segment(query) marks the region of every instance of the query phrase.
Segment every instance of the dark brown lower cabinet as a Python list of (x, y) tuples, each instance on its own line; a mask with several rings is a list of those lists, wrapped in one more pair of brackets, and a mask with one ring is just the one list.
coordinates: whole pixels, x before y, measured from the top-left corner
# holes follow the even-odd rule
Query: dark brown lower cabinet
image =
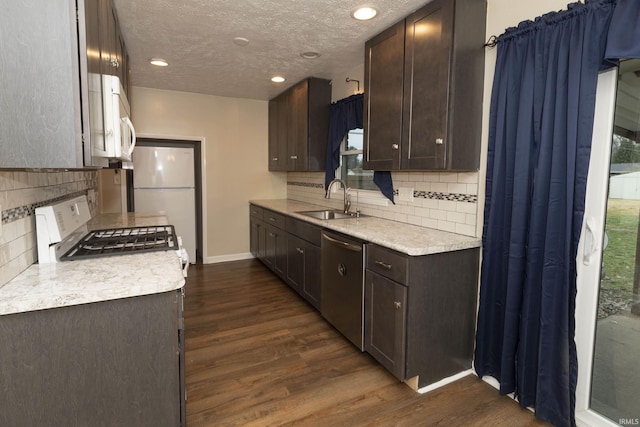
[(365, 350), (402, 381), (418, 377), (417, 386), (423, 387), (471, 368), (474, 344), (479, 262), (479, 248), (467, 249), (421, 256), (410, 256), (373, 244), (367, 244), (365, 282)]
[(399, 379), (404, 381), (405, 367), (406, 333), (406, 309), (407, 291), (406, 287), (371, 271), (365, 271), (365, 351), (372, 355), (375, 359)]
[(286, 274), (287, 258), (287, 251), (286, 232), (283, 230), (268, 224), (264, 224), (264, 261), (276, 274), (282, 278), (284, 278)]
[(102, 425), (125, 426), (173, 427), (184, 425), (184, 392), (183, 387), (184, 347), (182, 343), (182, 294), (180, 290), (157, 294), (1, 316), (0, 323), (0, 388), (3, 397), (0, 426), (97, 426)]
[(302, 239), (292, 234), (288, 234), (287, 239), (287, 276), (286, 281), (304, 298), (313, 306), (317, 309), (320, 309), (321, 292), (320, 284), (320, 247)]

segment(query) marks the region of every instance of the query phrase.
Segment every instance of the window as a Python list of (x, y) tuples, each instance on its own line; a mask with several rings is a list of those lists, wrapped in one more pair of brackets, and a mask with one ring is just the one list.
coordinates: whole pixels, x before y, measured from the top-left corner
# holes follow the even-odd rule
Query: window
[(363, 129), (354, 129), (349, 131), (345, 137), (341, 146), (341, 154), (340, 177), (345, 182), (348, 187), (355, 189), (371, 190), (378, 191), (377, 187), (373, 181), (373, 170), (363, 170)]

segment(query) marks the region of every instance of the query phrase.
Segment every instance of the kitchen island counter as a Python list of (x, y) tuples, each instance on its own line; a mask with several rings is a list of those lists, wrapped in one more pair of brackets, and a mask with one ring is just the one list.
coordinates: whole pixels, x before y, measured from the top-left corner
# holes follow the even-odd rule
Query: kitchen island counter
[(284, 214), (354, 237), (392, 249), (411, 256), (418, 256), (472, 248), (481, 246), (481, 239), (477, 238), (403, 223), (371, 216), (365, 216), (358, 218), (321, 220), (304, 215), (299, 212), (326, 209), (330, 208), (287, 199), (272, 199), (268, 200), (250, 200), (252, 204)]
[[(83, 260), (44, 264), (34, 264), (11, 281), (0, 287), (0, 315), (4, 315), (105, 301), (160, 293), (179, 289), (185, 285), (180, 259), (173, 250), (146, 253), (112, 256)], [(165, 225), (169, 223), (163, 213), (136, 214), (111, 214), (96, 216), (88, 225), (90, 230), (114, 227)]]

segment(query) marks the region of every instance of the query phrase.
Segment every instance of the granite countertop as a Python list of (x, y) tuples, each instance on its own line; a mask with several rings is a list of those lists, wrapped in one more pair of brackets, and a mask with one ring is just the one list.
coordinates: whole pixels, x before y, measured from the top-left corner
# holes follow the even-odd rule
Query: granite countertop
[[(139, 296), (171, 291), (182, 288), (185, 284), (180, 259), (173, 250), (140, 254), (122, 255), (74, 261), (46, 264), (34, 264), (11, 281), (0, 287), (0, 315), (4, 315)], [(158, 225), (167, 225), (167, 217), (162, 213), (150, 213), (146, 214), (109, 214), (96, 217), (88, 224), (90, 229), (133, 226)]]
[(271, 200), (251, 200), (252, 204), (278, 212), (348, 235), (413, 256), (425, 255), (477, 247), (481, 247), (481, 238), (467, 236), (403, 223), (370, 216), (364, 216), (360, 218), (321, 220), (306, 216), (298, 212), (304, 211), (326, 209), (330, 208), (287, 199), (275, 199)]

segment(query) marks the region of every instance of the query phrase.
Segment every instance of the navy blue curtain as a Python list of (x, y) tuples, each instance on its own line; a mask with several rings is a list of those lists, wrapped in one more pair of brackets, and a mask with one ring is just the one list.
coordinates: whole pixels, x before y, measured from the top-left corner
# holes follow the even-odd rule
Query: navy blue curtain
[(635, 59), (640, 58), (640, 1), (636, 0), (617, 0), (609, 31), (606, 52), (606, 57), (613, 60), (622, 59)]
[[(349, 130), (363, 128), (363, 118), (364, 94), (356, 94), (343, 99), (331, 104), (330, 109), (330, 119), (325, 171), (325, 193), (328, 189), (328, 185), (335, 177), (335, 170), (340, 166), (340, 147), (345, 135)], [(380, 189), (383, 194), (393, 202), (393, 186), (390, 172), (386, 171), (374, 171), (374, 182)]]
[(606, 39), (615, 0), (595, 0), (569, 5), (567, 12), (551, 13), (507, 30), (499, 39), (491, 103), (484, 219), (480, 301), (474, 365), (479, 377), (489, 375), (499, 380), (502, 395), (514, 392), (521, 406), (533, 406), (537, 417), (559, 426), (575, 426), (575, 390), (577, 378), (577, 359), (574, 339), (575, 319), (576, 269), (575, 261), (582, 224), (594, 113), (597, 76), (603, 64)]

